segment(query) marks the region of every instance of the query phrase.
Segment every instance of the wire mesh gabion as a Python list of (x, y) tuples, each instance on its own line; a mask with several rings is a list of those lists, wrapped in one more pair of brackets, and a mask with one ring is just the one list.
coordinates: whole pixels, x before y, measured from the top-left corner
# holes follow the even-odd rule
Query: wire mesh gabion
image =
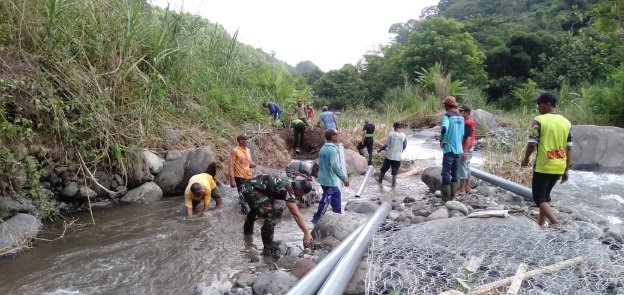
[[(520, 264), (526, 264), (526, 271), (538, 270), (550, 265), (580, 256), (583, 261), (572, 266), (541, 274), (522, 281), (518, 294), (624, 294), (624, 252), (619, 244), (604, 242), (594, 239), (581, 239), (575, 229), (562, 230), (534, 228), (530, 229), (492, 223), (471, 223), (463, 222), (443, 227), (432, 227), (395, 223), (384, 224), (374, 236), (370, 246), (367, 261), (369, 267), (366, 279), (366, 294), (414, 294), (439, 294), (452, 289), (467, 293), (489, 283), (515, 276)], [(510, 287), (507, 283), (488, 294), (505, 294)], [(463, 287), (460, 281), (464, 282), (469, 288)]]

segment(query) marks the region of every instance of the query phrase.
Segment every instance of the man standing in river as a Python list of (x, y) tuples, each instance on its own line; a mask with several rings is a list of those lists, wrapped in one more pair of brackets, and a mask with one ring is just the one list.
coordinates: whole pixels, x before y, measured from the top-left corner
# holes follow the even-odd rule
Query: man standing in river
[(457, 102), (454, 96), (447, 96), (443, 101), (445, 112), (442, 118), (440, 140), (440, 146), (443, 150), (443, 159), (441, 177), (441, 191), (443, 202), (453, 200), (458, 189), (459, 185), (459, 168), (462, 154), (463, 154), (462, 142), (464, 134), (464, 118), (457, 110)]
[(537, 98), (531, 101), (536, 103), (540, 115), (536, 116), (529, 130), (529, 139), (524, 158), (521, 164), (522, 167), (527, 167), (531, 156), (536, 149), (537, 155), (533, 168), (532, 189), (533, 200), (540, 209), (538, 224), (543, 227), (547, 218), (552, 225), (560, 224), (549, 204), (551, 200), (550, 194), (557, 181), (561, 178), (561, 183), (565, 183), (569, 177), (569, 169), (571, 161), (571, 149), (573, 145), (573, 138), (571, 130), (571, 123), (557, 112), (556, 108), (557, 98), (553, 93), (547, 92), (543, 92)]
[(311, 191), (312, 185), (308, 180), (302, 179), (294, 181), (286, 177), (282, 178), (267, 174), (262, 174), (254, 177), (243, 184), (241, 188), (241, 192), (250, 208), (244, 224), (244, 235), (252, 235), (254, 224), (258, 216), (265, 218), (261, 231), (261, 237), (263, 242), (265, 255), (269, 255), (272, 249), (272, 245), (274, 236), (274, 230), (277, 220), (281, 214), (274, 206), (276, 200), (282, 200), (286, 202), (286, 206), (291, 213), (295, 221), (304, 234), (303, 241), (303, 247), (307, 246), (312, 240), (312, 236), (306, 226), (304, 218), (299, 212), (296, 200)]
[(401, 132), (401, 123), (396, 121), (393, 125), (393, 129), (394, 131), (390, 133), (385, 143), (378, 151), (380, 154), (383, 150), (388, 149), (384, 161), (380, 170), (380, 174), (377, 180), (380, 184), (383, 181), (385, 174), (389, 168), (391, 168), (392, 182), (392, 187), (395, 187), (396, 183), (396, 177), (401, 164), (402, 153), (407, 145), (407, 138), (405, 134)]
[(475, 139), (474, 121), (471, 116), (471, 106), (463, 104), (459, 109), (460, 114), (464, 117), (464, 126), (465, 126), (463, 139), (462, 144), (463, 153), (461, 159), (459, 170), (460, 185), (457, 194), (460, 195), (470, 192), (470, 161), (472, 157), (473, 150)]
[(244, 133), (236, 137), (238, 144), (231, 152), (229, 162), (229, 169), (230, 185), (232, 188), (236, 187), (239, 194), (239, 202), (241, 209), (241, 213), (245, 214), (249, 212), (249, 208), (241, 195), (241, 186), (252, 177), (252, 171), (251, 169), (256, 167), (256, 165), (252, 163), (251, 153), (247, 145), (248, 137)]

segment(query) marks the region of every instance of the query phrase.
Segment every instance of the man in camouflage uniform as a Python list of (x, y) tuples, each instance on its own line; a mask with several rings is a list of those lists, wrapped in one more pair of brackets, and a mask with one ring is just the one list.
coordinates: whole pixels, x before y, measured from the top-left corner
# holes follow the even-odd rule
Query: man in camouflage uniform
[(241, 192), (249, 205), (250, 211), (247, 215), (244, 225), (244, 235), (252, 235), (255, 221), (258, 216), (265, 218), (261, 231), (261, 235), (265, 250), (271, 247), (273, 241), (275, 224), (281, 213), (274, 206), (276, 200), (284, 200), (295, 221), (304, 234), (303, 241), (304, 248), (312, 241), (312, 236), (307, 228), (303, 217), (300, 213), (296, 203), (296, 199), (300, 198), (309, 192), (312, 188), (311, 184), (308, 180), (302, 179), (294, 181), (286, 177), (282, 178), (267, 174), (262, 174), (254, 177), (241, 186)]

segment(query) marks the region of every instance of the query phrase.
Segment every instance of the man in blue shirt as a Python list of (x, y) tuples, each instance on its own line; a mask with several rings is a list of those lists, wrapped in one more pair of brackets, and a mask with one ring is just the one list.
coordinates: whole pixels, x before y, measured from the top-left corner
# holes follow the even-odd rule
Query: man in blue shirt
[(321, 121), (324, 125), (324, 130), (331, 129), (329, 128), (338, 130), (337, 122), (334, 113), (329, 111), (327, 106), (323, 106), (322, 111), (323, 111), (319, 116), (319, 120), (316, 125), (318, 127), (321, 123)]
[(378, 151), (378, 153), (388, 148), (384, 161), (380, 170), (380, 174), (377, 180), (380, 184), (383, 180), (385, 174), (390, 167), (392, 167), (391, 173), (392, 177), (392, 187), (395, 187), (396, 183), (396, 176), (400, 167), (401, 162), (402, 154), (407, 145), (407, 140), (405, 134), (401, 132), (401, 123), (396, 121), (393, 125), (394, 131), (390, 133), (386, 142)]
[(272, 102), (267, 102), (269, 103), (264, 102), (263, 105), (264, 108), (268, 108), (270, 117), (271, 116), (273, 116), (273, 120), (276, 121), (280, 119), (282, 112), (282, 110), (276, 103)]
[(338, 181), (342, 180), (344, 186), (349, 187), (349, 181), (347, 177), (340, 168), (339, 163), (339, 152), (336, 143), (338, 143), (338, 132), (334, 129), (327, 129), (324, 134), (326, 139), (326, 142), (319, 152), (319, 164), (318, 181), (322, 188), (323, 192), (317, 211), (313, 216), (312, 223), (316, 224), (326, 210), (326, 205), (331, 204), (333, 212), (341, 214), (341, 194)]
[(442, 179), (441, 193), (444, 202), (453, 200), (459, 186), (459, 168), (461, 157), (463, 153), (462, 142), (464, 134), (464, 119), (457, 109), (457, 100), (452, 96), (447, 96), (443, 102), (445, 109), (445, 113), (442, 118), (440, 141), (440, 146), (443, 150), (443, 156), (442, 171), (441, 175)]

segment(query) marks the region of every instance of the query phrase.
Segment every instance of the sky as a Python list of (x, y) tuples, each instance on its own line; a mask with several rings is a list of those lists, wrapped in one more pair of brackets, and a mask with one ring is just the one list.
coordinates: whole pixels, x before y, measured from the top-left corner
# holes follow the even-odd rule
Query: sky
[(378, 45), (388, 43), (393, 36), (387, 32), (393, 23), (404, 23), (411, 19), (418, 19), (423, 8), (437, 4), (439, 0), (398, 0), (372, 1), (324, 0), (309, 1), (283, 0), (148, 0), (153, 4), (164, 7), (169, 3), (171, 9), (178, 11), (182, 8), (186, 12), (200, 15), (212, 22), (221, 24), (231, 34), (238, 30), (238, 41), (262, 49), (268, 53), (274, 50), (276, 58), (294, 66), (299, 62), (309, 60), (325, 71), (341, 69), (344, 64), (355, 64), (366, 52), (376, 49)]

